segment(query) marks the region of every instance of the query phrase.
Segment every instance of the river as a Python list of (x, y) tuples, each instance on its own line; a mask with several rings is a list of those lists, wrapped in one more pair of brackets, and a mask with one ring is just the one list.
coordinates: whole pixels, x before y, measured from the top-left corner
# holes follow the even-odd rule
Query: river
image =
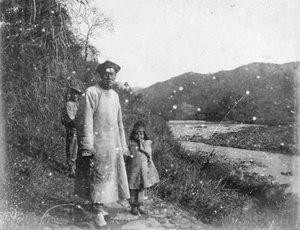
[[(247, 162), (256, 162), (253, 167), (249, 168), (248, 171), (255, 172), (261, 175), (270, 175), (274, 177), (275, 182), (282, 184), (289, 184), (287, 191), (300, 195), (300, 184), (299, 180), (300, 170), (300, 160), (299, 156), (291, 156), (278, 153), (273, 153), (262, 151), (257, 151), (234, 148), (215, 146), (211, 146), (206, 144), (194, 142), (181, 141), (182, 146), (186, 149), (193, 152), (209, 152), (213, 151), (217, 154), (224, 155), (229, 158), (236, 159)], [(254, 126), (250, 124), (235, 124), (227, 122), (220, 124), (216, 122), (198, 121), (169, 121), (169, 125), (176, 139), (188, 135), (194, 135), (201, 136), (204, 138), (210, 138), (213, 133), (217, 133), (236, 132), (248, 126)]]

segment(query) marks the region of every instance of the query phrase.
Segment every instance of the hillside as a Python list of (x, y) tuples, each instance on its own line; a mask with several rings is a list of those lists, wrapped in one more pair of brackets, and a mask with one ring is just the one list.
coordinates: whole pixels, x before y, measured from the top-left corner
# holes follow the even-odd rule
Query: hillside
[(191, 72), (186, 73), (163, 82), (160, 82), (139, 91), (144, 97), (151, 110), (159, 114), (168, 119), (194, 119), (221, 120), (238, 101), (238, 103), (235, 107), (228, 115), (226, 119), (239, 122), (276, 124), (281, 123), (292, 122), (297, 110), (295, 101), (297, 91), (296, 72), (299, 67), (299, 62), (282, 64), (256, 63), (245, 65), (229, 71), (222, 71), (211, 74), (202, 74)]

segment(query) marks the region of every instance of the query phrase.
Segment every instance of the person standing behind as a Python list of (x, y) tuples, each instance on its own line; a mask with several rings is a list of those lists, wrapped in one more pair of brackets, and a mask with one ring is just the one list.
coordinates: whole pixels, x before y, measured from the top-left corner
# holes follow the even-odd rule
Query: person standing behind
[(130, 134), (129, 148), (131, 155), (126, 160), (126, 169), (128, 177), (129, 183), (130, 195), (131, 197), (129, 202), (131, 205), (131, 213), (134, 215), (139, 215), (139, 213), (146, 216), (149, 212), (145, 211), (143, 203), (145, 190), (155, 184), (159, 182), (159, 176), (157, 171), (152, 160), (152, 151), (151, 147), (152, 141), (148, 137), (145, 131), (145, 124), (141, 121), (137, 121), (134, 126), (131, 135)]
[(77, 145), (76, 128), (75, 121), (75, 117), (77, 112), (80, 99), (81, 95), (81, 91), (78, 85), (74, 86), (71, 86), (70, 89), (69, 95), (66, 99), (66, 103), (64, 109), (63, 107), (64, 112), (63, 110), (62, 122), (65, 127), (66, 131), (66, 155), (67, 163), (69, 170), (69, 176), (71, 177), (75, 177), (76, 161), (78, 148)]
[(80, 104), (76, 118), (77, 135), (79, 148), (78, 157), (76, 163), (75, 190), (75, 194), (84, 199), (89, 200), (95, 213), (94, 218), (94, 222), (97, 227), (109, 228), (104, 218), (103, 204), (112, 202), (125, 200), (129, 198), (129, 191), (127, 177), (124, 160), (124, 155), (128, 155), (129, 151), (127, 146), (122, 118), (121, 108), (118, 94), (112, 88), (116, 78), (116, 75), (120, 69), (120, 66), (110, 61), (106, 61), (98, 66), (96, 70), (99, 74), (101, 80), (97, 85), (87, 88), (84, 97)]

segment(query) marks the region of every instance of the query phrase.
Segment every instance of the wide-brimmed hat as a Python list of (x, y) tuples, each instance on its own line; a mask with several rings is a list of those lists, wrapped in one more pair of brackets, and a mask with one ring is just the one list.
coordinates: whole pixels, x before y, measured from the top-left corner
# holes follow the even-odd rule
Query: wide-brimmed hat
[(69, 89), (77, 91), (79, 93), (81, 93), (82, 92), (79, 86), (80, 85), (74, 85), (69, 87), (71, 88)]
[(108, 61), (106, 61), (103, 63), (98, 65), (97, 69), (96, 67), (96, 72), (100, 73), (111, 72), (111, 70), (109, 69), (113, 68), (117, 74), (120, 71), (121, 67), (115, 63), (112, 62), (107, 60)]

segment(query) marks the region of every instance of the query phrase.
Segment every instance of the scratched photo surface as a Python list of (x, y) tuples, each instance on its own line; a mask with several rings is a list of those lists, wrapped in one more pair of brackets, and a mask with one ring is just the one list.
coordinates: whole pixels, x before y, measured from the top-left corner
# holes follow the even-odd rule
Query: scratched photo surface
[(300, 229), (299, 200), (300, 193), (299, 170), (299, 103), (300, 65), (299, 46), (300, 32), (298, 28), (300, 4), (298, 0), (124, 0), (13, 0), (0, 0), (1, 23), (0, 128), (0, 229), (134, 229), (271, 229)]

